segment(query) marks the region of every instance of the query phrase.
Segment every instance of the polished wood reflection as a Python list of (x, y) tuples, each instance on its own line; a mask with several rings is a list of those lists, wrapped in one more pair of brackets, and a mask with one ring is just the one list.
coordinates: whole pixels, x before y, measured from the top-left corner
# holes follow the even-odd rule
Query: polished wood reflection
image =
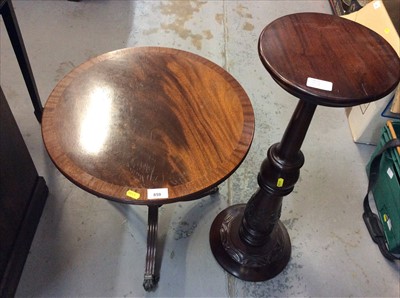
[[(344, 107), (358, 105), (382, 98), (395, 88), (399, 77), (400, 67), (396, 52), (382, 37), (373, 31), (353, 21), (330, 15), (315, 13), (297, 13), (280, 18), (267, 25), (259, 37), (259, 54), (262, 62), (268, 71), (280, 86), (295, 96), (318, 105), (338, 107)], [(307, 86), (308, 77), (332, 83), (332, 90), (329, 91)]]
[[(254, 128), (254, 117), (250, 100), (238, 82), (219, 66), (197, 55), (174, 49), (154, 47), (142, 47), (115, 51), (94, 58), (76, 68), (57, 84), (46, 103), (42, 121), (42, 130), (45, 146), (53, 162), (66, 177), (84, 189), (101, 197), (125, 203), (158, 205), (171, 202), (196, 198), (200, 193), (210, 190), (228, 177), (239, 165), (246, 155), (252, 140)], [(168, 199), (147, 199), (147, 189), (168, 188)], [(129, 189), (137, 195), (134, 199), (126, 195)]]

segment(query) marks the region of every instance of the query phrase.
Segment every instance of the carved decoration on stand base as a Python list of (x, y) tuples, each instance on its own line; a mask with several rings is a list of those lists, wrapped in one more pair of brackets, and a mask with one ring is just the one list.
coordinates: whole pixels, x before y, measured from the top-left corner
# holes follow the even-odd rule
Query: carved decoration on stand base
[(278, 221), (270, 235), (267, 242), (262, 246), (250, 246), (242, 241), (239, 235), (239, 230), (246, 205), (244, 204), (238, 204), (230, 207), (221, 212), (217, 217), (213, 223), (210, 234), (210, 243), (213, 254), (218, 256), (217, 260), (223, 268), (233, 275), (243, 280), (256, 281), (261, 281), (273, 278), (283, 270), (289, 261), (291, 250), (291, 245), (289, 236), (286, 229), (280, 221)]

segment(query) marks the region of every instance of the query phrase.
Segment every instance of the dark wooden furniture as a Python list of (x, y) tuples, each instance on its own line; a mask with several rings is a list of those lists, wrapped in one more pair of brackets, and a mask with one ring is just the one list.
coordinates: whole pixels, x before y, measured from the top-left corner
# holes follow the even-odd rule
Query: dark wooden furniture
[(140, 204), (149, 206), (148, 250), (147, 254), (144, 286), (147, 291), (153, 289), (159, 277), (155, 269), (156, 240), (158, 207), (168, 203), (196, 199), (215, 191), (217, 185), (234, 172), (246, 155), (252, 140), (254, 127), (254, 117), (251, 104), (246, 94), (237, 81), (219, 66), (199, 56), (175, 49), (152, 47), (142, 47), (119, 50), (101, 55), (88, 61), (76, 68), (60, 81), (51, 94), (45, 106), (42, 124), (43, 139), (50, 157), (61, 172), (75, 184), (96, 196), (126, 204)]
[(219, 264), (230, 273), (243, 280), (260, 281), (269, 279), (280, 273), (285, 267), (290, 259), (291, 247), (289, 236), (286, 229), (280, 220), (280, 216), (283, 197), (291, 193), (299, 177), (300, 169), (304, 162), (304, 157), (300, 149), (317, 105), (333, 107), (346, 107), (369, 102), (379, 99), (390, 93), (398, 84), (400, 76), (400, 64), (397, 54), (383, 38), (374, 32), (354, 22), (335, 16), (313, 13), (301, 13), (281, 17), (270, 24), (261, 32), (258, 49), (261, 61), (276, 83), (291, 94), (299, 98), (299, 102), (280, 143), (271, 146), (259, 172), (258, 179), (259, 188), (250, 199), (247, 204), (231, 206), (220, 213), (213, 222), (210, 232), (210, 242), (212, 251)]
[[(14, 295), (23, 269), (28, 252), (48, 194), (48, 189), (43, 178), (39, 176), (36, 170), (20, 132), (1, 88), (0, 89), (0, 297), (10, 297)], [(11, 0), (0, 0), (0, 11), (14, 51), (16, 56), (32, 102), (34, 107), (37, 120), (41, 121), (43, 107), (40, 100), (35, 82)]]
[(41, 122), (42, 113), (43, 109), (38, 92), (32, 71), (28, 57), (22, 37), (16, 17), (11, 0), (0, 0), (0, 14), (2, 15), (6, 29), (8, 33), (12, 46), (16, 56), (28, 90), (32, 103), (34, 107), (34, 112), (36, 117), (39, 122)]
[(0, 89), (0, 297), (12, 297), (15, 293), (36, 228), (38, 223), (47, 197), (48, 191), (47, 187), (43, 178), (39, 177), (20, 132), (1, 88)]

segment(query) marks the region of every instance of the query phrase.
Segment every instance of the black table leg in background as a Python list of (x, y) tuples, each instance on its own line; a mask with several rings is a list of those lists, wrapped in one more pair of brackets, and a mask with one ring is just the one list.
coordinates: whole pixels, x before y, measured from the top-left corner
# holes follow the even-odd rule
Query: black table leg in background
[(5, 26), (7, 31), (14, 51), (16, 56), (31, 99), (33, 105), (35, 110), (34, 113), (39, 123), (41, 122), (43, 107), (41, 103), (36, 84), (33, 75), (32, 71), (28, 57), (22, 37), (16, 17), (12, 4), (11, 0), (1, 0), (0, 5), (0, 12), (3, 18)]

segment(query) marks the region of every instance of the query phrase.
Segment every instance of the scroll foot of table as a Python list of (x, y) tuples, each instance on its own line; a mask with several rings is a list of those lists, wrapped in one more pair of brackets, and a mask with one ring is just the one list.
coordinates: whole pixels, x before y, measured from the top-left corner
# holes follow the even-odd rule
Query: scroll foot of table
[(159, 206), (148, 206), (148, 226), (147, 245), (146, 266), (145, 270), (143, 286), (146, 291), (154, 290), (158, 282), (159, 278), (155, 271), (156, 269), (156, 252), (157, 242), (158, 220), (158, 210)]
[(144, 279), (143, 285), (144, 289), (148, 292), (151, 291), (155, 289), (159, 279), (160, 278), (154, 275), (150, 275), (146, 276), (145, 274)]
[(269, 239), (263, 246), (249, 246), (240, 239), (239, 232), (246, 204), (240, 204), (229, 207), (221, 212), (216, 218), (211, 226), (210, 235), (210, 241), (211, 249), (218, 263), (227, 271), (238, 278), (249, 281), (264, 281), (272, 278), (279, 274), (286, 266), (289, 261), (291, 252), (291, 245), (289, 236), (286, 229), (279, 219), (269, 237)]

